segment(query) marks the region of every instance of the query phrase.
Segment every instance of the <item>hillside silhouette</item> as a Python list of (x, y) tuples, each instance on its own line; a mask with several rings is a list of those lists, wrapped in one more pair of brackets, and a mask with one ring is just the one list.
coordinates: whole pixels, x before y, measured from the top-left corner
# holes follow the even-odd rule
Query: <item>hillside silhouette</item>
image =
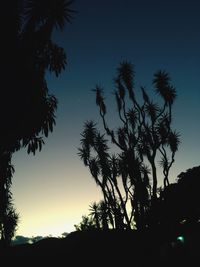
[[(198, 241), (200, 237), (200, 228), (197, 223), (195, 228), (188, 230), (186, 225), (175, 232), (163, 232), (161, 228), (154, 231), (147, 230), (142, 232), (134, 230), (110, 230), (106, 231), (100, 230), (76, 231), (70, 233), (67, 237), (63, 238), (48, 237), (33, 244), (28, 244), (16, 245), (4, 251), (3, 255), (5, 258), (8, 266), (14, 265), (27, 266), (27, 263), (31, 263), (31, 266), (61, 266), (64, 264), (67, 266), (129, 266), (130, 262), (135, 266), (195, 266), (199, 266), (194, 264), (198, 258)], [(177, 239), (180, 232), (186, 241), (183, 243)]]

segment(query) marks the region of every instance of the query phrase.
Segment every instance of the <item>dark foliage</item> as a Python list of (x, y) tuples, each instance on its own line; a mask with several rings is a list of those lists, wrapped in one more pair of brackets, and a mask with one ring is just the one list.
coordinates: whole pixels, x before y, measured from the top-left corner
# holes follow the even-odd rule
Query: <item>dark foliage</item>
[(62, 266), (63, 262), (67, 266), (129, 266), (131, 262), (135, 266), (139, 267), (152, 266), (165, 266), (163, 267), (172, 266), (196, 266), (193, 265), (198, 258), (198, 254), (194, 252), (197, 245), (198, 238), (200, 238), (200, 229), (196, 228), (193, 232), (193, 235), (187, 235), (187, 231), (183, 233), (188, 237), (186, 244), (179, 243), (176, 239), (178, 232), (171, 236), (166, 232), (164, 233), (160, 232), (158, 228), (156, 232), (150, 231), (145, 231), (141, 232), (132, 230), (128, 231), (111, 230), (107, 231), (98, 230), (75, 232), (70, 233), (66, 238), (47, 238), (30, 245), (17, 245), (1, 252), (2, 260), (5, 256), (10, 267), (13, 264), (23, 266), (27, 266), (28, 262), (35, 266)]
[[(176, 90), (172, 85), (168, 73), (161, 71), (155, 73), (153, 78), (154, 92), (161, 97), (157, 102), (152, 96), (144, 87), (138, 88), (135, 87), (135, 75), (134, 66), (129, 62), (123, 61), (117, 69), (117, 74), (114, 80), (114, 99), (117, 105), (117, 109), (116, 114), (111, 115), (116, 119), (118, 126), (110, 126), (108, 117), (103, 88), (97, 85), (93, 91), (96, 93), (96, 104), (98, 108), (104, 132), (99, 131), (96, 124), (92, 121), (86, 121), (84, 125), (84, 129), (81, 135), (81, 146), (78, 153), (85, 166), (88, 167), (97, 185), (101, 188), (103, 196), (104, 203), (106, 207), (104, 214), (104, 228), (108, 228), (109, 224), (114, 228), (120, 229), (145, 228), (149, 226), (149, 221), (145, 219), (150, 207), (157, 205), (158, 187), (158, 169), (162, 170), (163, 187), (169, 185), (170, 170), (175, 160), (175, 156), (180, 142), (179, 134), (172, 129), (172, 107), (176, 97)], [(141, 92), (142, 97), (138, 97)]]
[(157, 206), (152, 208), (149, 213), (149, 220), (153, 220), (156, 226), (160, 225), (166, 229), (177, 229), (183, 225), (187, 227), (198, 224), (200, 219), (200, 196), (199, 192), (200, 184), (200, 166), (197, 166), (180, 173), (177, 178), (177, 182), (172, 184), (168, 185), (165, 189), (161, 190), (159, 199), (157, 203)]
[[(53, 130), (55, 124), (57, 103), (56, 97), (49, 92), (46, 80), (46, 75), (47, 71), (53, 72), (57, 76), (65, 69), (66, 63), (66, 56), (64, 50), (52, 40), (52, 33), (55, 27), (62, 30), (66, 22), (70, 22), (72, 17), (72, 11), (70, 7), (72, 1), (64, 0), (40, 0), (12, 0), (1, 2), (1, 25), (5, 25), (1, 34), (1, 48), (0, 52), (1, 60), (0, 64), (1, 66), (0, 117), (1, 128), (0, 135), (0, 235), (0, 239), (5, 239), (5, 233), (7, 218), (13, 208), (9, 202), (11, 195), (10, 187), (12, 182), (12, 176), (14, 169), (11, 168), (11, 164), (12, 154), (22, 148), (26, 148), (28, 153), (34, 153), (41, 150), (44, 143), (43, 139), (49, 135)], [(14, 226), (18, 222), (15, 220)]]

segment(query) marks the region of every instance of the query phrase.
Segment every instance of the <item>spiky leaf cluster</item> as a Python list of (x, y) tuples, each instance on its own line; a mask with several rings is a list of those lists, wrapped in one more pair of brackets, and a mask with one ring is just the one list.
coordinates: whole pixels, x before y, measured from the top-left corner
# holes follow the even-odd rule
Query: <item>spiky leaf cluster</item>
[[(98, 131), (94, 122), (87, 122), (84, 126), (79, 154), (85, 165), (88, 166), (91, 173), (97, 184), (101, 187), (105, 202), (109, 207), (114, 215), (114, 227), (125, 227), (130, 228), (134, 221), (138, 227), (145, 227), (148, 212), (157, 199), (158, 187), (158, 168), (162, 169), (164, 186), (169, 185), (169, 172), (171, 167), (174, 162), (174, 158), (179, 146), (180, 140), (180, 135), (172, 129), (172, 109), (176, 96), (176, 90), (172, 84), (169, 74), (164, 71), (159, 71), (155, 73), (153, 80), (154, 91), (162, 99), (155, 102), (155, 98), (142, 86), (139, 91), (135, 86), (135, 72), (133, 66), (130, 62), (124, 61), (119, 66), (117, 70), (117, 74), (114, 80), (114, 95), (117, 107), (117, 113), (120, 124), (117, 128), (111, 129), (108, 124), (104, 93), (103, 88), (97, 85), (95, 89), (96, 101), (105, 132), (103, 135)], [(120, 152), (113, 155), (110, 149), (115, 149)], [(129, 215), (127, 210), (128, 202), (131, 207), (131, 212)], [(142, 101), (138, 96), (139, 92), (142, 94)]]

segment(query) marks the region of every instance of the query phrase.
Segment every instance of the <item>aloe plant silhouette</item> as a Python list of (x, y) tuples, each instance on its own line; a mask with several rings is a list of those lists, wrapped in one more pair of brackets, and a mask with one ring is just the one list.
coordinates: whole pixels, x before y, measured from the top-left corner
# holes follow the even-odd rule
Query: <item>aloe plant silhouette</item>
[[(82, 139), (78, 154), (80, 158), (89, 169), (95, 181), (101, 188), (105, 202), (115, 215), (116, 223), (121, 218), (121, 223), (115, 224), (122, 228), (133, 228), (131, 227), (143, 228), (147, 226), (147, 221), (146, 219), (149, 209), (156, 204), (158, 196), (158, 167), (161, 167), (163, 174), (163, 187), (169, 186), (169, 172), (171, 167), (175, 160), (175, 153), (177, 152), (180, 141), (180, 137), (178, 132), (172, 130), (172, 107), (176, 98), (176, 90), (171, 83), (169, 74), (163, 71), (159, 71), (154, 74), (153, 80), (154, 92), (161, 97), (163, 101), (155, 102), (145, 88), (141, 87), (139, 91), (135, 87), (135, 74), (133, 65), (129, 62), (125, 61), (119, 64), (114, 82), (115, 89), (113, 94), (117, 105), (116, 121), (121, 125), (113, 130), (108, 124), (107, 111), (103, 88), (97, 85), (94, 91), (96, 95), (96, 105), (98, 106), (104, 132), (103, 135), (97, 128), (97, 124), (93, 121), (86, 121), (83, 132), (81, 133)], [(140, 99), (137, 93), (141, 93), (142, 97)], [(160, 157), (159, 165), (156, 163)]]

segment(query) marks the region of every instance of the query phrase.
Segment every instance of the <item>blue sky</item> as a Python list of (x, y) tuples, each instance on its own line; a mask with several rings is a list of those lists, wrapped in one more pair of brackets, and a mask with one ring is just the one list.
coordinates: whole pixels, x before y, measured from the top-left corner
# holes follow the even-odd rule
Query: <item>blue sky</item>
[(100, 189), (96, 186), (89, 173), (77, 156), (77, 150), (80, 140), (80, 135), (84, 122), (91, 119), (100, 122), (93, 92), (91, 91), (97, 83), (104, 86), (107, 99), (108, 107), (112, 108), (112, 84), (118, 64), (123, 60), (131, 61), (135, 67), (136, 77), (136, 87), (143, 85), (151, 92), (153, 74), (159, 69), (167, 71), (171, 76), (173, 85), (176, 87), (178, 96), (173, 109), (174, 118), (173, 127), (181, 133), (181, 145), (176, 157), (175, 163), (171, 171), (170, 181), (174, 181), (179, 173), (189, 168), (200, 165), (199, 155), (200, 147), (200, 128), (199, 124), (200, 110), (199, 104), (200, 96), (200, 17), (200, 3), (195, 0), (184, 1), (172, 0), (140, 0), (108, 1), (76, 0), (73, 5), (78, 12), (71, 24), (68, 24), (63, 32), (55, 32), (54, 39), (65, 48), (68, 59), (68, 66), (59, 78), (47, 75), (49, 89), (58, 98), (57, 123), (53, 133), (45, 140), (46, 144), (42, 151), (34, 156), (28, 154), (22, 150), (14, 155), (13, 163), (16, 171), (13, 180), (13, 196), (16, 208), (20, 215), (20, 219), (17, 234), (26, 236), (47, 235), (60, 235), (64, 232), (74, 231), (74, 224), (81, 222), (81, 216), (88, 213), (89, 204), (101, 198)]

